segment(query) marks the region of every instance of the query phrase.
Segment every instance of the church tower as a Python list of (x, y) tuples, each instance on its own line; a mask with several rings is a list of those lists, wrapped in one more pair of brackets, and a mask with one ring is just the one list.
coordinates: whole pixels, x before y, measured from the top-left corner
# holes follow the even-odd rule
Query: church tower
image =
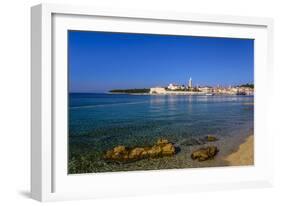
[(188, 82), (188, 87), (191, 88), (192, 88), (192, 79), (191, 76)]

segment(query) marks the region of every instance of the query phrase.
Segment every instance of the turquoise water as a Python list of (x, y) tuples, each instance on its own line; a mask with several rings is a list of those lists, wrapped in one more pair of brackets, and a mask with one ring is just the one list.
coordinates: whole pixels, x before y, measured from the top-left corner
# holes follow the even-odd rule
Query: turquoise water
[[(115, 94), (91, 94), (73, 93), (69, 95), (69, 172), (74, 173), (116, 171), (120, 171), (144, 169), (180, 168), (191, 167), (212, 166), (212, 163), (197, 163), (190, 161), (189, 155), (183, 154), (183, 152), (190, 152), (193, 142), (197, 146), (193, 140), (199, 140), (209, 134), (216, 135), (220, 140), (215, 144), (220, 146), (220, 154), (223, 155), (228, 153), (236, 148), (246, 136), (253, 133), (253, 119), (254, 113), (252, 96), (215, 96), (159, 95), (137, 95)], [(103, 161), (101, 157), (104, 151), (118, 145), (124, 145), (130, 147), (155, 144), (153, 143), (161, 137), (167, 138), (181, 148), (179, 155), (164, 160), (142, 160), (138, 162), (124, 165), (111, 165)], [(81, 159), (87, 159), (85, 165), (80, 164)], [(225, 164), (217, 161), (213, 166)]]

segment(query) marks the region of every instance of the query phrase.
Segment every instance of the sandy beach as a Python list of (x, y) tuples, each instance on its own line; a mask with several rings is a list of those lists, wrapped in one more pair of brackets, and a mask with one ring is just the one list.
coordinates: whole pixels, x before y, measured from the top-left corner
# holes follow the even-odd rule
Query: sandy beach
[(231, 154), (224, 159), (229, 162), (229, 165), (234, 166), (249, 165), (253, 165), (254, 163), (254, 140), (253, 135), (252, 135), (248, 137), (245, 142), (240, 145), (237, 151)]

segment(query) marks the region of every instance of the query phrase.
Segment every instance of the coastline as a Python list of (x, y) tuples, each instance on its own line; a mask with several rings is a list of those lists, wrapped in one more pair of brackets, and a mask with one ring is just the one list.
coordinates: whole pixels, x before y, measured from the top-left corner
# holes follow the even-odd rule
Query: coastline
[(254, 163), (254, 139), (253, 135), (251, 135), (246, 138), (246, 141), (241, 144), (240, 145), (237, 151), (234, 152), (227, 156), (225, 159), (229, 164), (231, 166), (236, 166), (249, 165), (253, 165)]
[[(187, 92), (183, 93), (179, 92), (175, 92), (159, 93), (130, 93), (114, 92), (110, 92), (105, 94), (116, 95), (126, 95), (147, 96), (254, 96), (252, 95), (246, 95), (228, 94), (221, 94), (217, 93), (217, 94), (214, 93), (210, 95), (208, 93), (198, 92)], [(245, 103), (245, 105), (253, 105), (253, 103)]]

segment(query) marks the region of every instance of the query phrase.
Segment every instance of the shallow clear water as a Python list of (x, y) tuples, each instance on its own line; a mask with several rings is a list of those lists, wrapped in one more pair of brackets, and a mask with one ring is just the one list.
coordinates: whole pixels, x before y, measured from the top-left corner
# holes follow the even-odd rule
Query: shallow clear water
[[(250, 134), (253, 134), (253, 117), (254, 113), (252, 96), (207, 96), (167, 95), (137, 95), (115, 94), (91, 94), (73, 93), (69, 95), (69, 155), (70, 161), (73, 156), (78, 154), (82, 156), (90, 152), (94, 152), (95, 154), (90, 161), (101, 161), (100, 156), (106, 150), (120, 144), (130, 147), (154, 144), (157, 139), (164, 137), (181, 147), (188, 149), (184, 143), (188, 140), (193, 139), (199, 139), (209, 134), (215, 135), (220, 139), (217, 144), (223, 147), (221, 154), (226, 154), (230, 151), (234, 150), (243, 139)], [(99, 169), (93, 168), (89, 172), (129, 170), (139, 169), (178, 168), (186, 167), (184, 162), (178, 163), (182, 165), (177, 165), (178, 159), (175, 157), (167, 160), (164, 166), (159, 166), (159, 162), (152, 167), (153, 162), (163, 160), (144, 160), (141, 166), (137, 163), (133, 163), (128, 166), (121, 165), (117, 166), (108, 165), (105, 163), (99, 164)], [(188, 164), (191, 164), (188, 159)]]

